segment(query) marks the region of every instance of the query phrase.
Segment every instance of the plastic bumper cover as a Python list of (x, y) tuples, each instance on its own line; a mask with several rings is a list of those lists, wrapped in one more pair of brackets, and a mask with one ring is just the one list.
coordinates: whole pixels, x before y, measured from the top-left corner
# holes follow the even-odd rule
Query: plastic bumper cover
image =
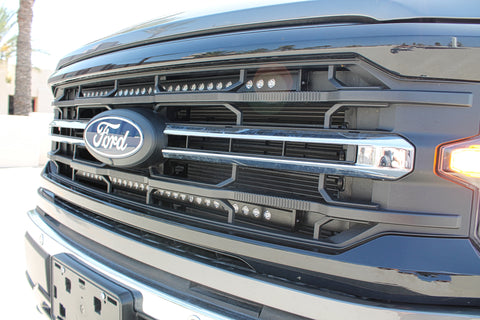
[[(124, 287), (129, 288), (134, 296), (134, 307), (136, 311), (156, 319), (162, 319), (166, 317), (170, 319), (230, 319), (223, 315), (217, 314), (205, 309), (167, 294), (129, 277), (93, 259), (85, 253), (72, 246), (58, 233), (45, 222), (41, 214), (34, 210), (28, 213), (26, 240), (27, 244), (27, 273), (30, 283), (37, 294), (39, 305), (47, 313), (51, 305), (48, 293), (49, 279), (48, 261), (51, 256), (63, 253), (70, 255), (93, 271), (106, 277)], [(419, 308), (418, 310), (409, 309), (391, 308), (348, 301), (344, 301), (307, 293), (224, 271), (213, 267), (207, 267), (209, 275), (214, 275), (221, 282), (227, 281), (233, 285), (242, 284), (249, 290), (253, 301), (263, 303), (261, 296), (273, 297), (278, 303), (269, 306), (305, 317), (318, 319), (349, 318), (353, 316), (358, 319), (480, 319), (475, 310), (462, 312), (449, 313), (441, 310)], [(188, 264), (193, 268), (197, 263), (180, 258), (179, 263)], [(160, 252), (159, 254), (171, 255)]]

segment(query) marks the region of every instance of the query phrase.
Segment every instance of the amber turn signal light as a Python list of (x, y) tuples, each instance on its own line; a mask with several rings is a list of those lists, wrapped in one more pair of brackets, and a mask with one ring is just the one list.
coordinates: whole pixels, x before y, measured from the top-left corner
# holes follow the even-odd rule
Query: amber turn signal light
[(441, 145), (437, 147), (437, 153), (435, 170), (437, 175), (469, 187), (480, 188), (480, 136), (475, 136), (475, 137), (449, 142)]
[(471, 147), (465, 148), (456, 149), (451, 152), (450, 161), (450, 166), (451, 170), (470, 177), (480, 178), (480, 145), (472, 145)]

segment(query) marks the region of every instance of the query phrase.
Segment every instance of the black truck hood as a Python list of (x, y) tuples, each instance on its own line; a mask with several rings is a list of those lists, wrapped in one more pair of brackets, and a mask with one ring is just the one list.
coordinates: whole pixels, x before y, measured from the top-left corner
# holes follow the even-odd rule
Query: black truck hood
[(479, 22), (480, 2), (473, 0), (457, 0), (453, 6), (449, 1), (387, 0), (382, 1), (374, 0), (340, 0), (334, 1), (324, 0), (272, 4), (265, 6), (199, 15), (184, 13), (158, 19), (130, 28), (106, 38), (91, 43), (71, 53), (60, 61), (57, 70), (75, 62), (112, 51), (158, 42), (195, 36), (252, 29), (294, 25), (339, 23), (355, 23), (370, 24), (374, 23), (415, 21), (420, 22), (451, 21), (460, 22), (464, 20), (470, 23), (474, 20)]

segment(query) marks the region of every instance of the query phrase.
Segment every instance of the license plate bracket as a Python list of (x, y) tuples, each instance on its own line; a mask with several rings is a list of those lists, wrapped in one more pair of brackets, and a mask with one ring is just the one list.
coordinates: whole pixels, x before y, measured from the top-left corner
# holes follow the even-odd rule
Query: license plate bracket
[(60, 254), (52, 257), (51, 262), (51, 294), (52, 318), (61, 320), (80, 319), (113, 320), (133, 319), (135, 316), (133, 305), (133, 295), (129, 290), (102, 276), (94, 272), (67, 254)]

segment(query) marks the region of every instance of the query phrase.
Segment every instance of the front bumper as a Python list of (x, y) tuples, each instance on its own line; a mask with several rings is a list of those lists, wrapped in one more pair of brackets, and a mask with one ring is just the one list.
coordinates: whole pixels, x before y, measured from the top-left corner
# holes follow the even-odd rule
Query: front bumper
[(51, 270), (47, 270), (50, 265), (49, 261), (41, 261), (42, 258), (48, 259), (54, 255), (64, 253), (74, 257), (94, 272), (104, 276), (129, 289), (135, 297), (134, 308), (140, 313), (147, 314), (157, 319), (185, 319), (224, 320), (229, 319), (212, 313), (163, 293), (124, 275), (103, 264), (96, 261), (66, 242), (61, 236), (42, 220), (41, 215), (36, 211), (29, 211), (28, 216), (27, 232), (25, 237), (27, 257), (27, 277), (36, 295), (39, 309), (47, 315), (50, 313), (51, 303), (49, 295), (50, 290), (49, 285)]
[[(461, 310), (443, 309), (439, 307), (431, 308), (420, 306), (414, 309), (370, 304), (352, 299), (340, 300), (336, 298), (311, 294), (282, 286), (276, 285), (209, 266), (158, 250), (158, 258), (165, 263), (157, 267), (167, 272), (183, 273), (188, 277), (189, 273), (194, 272), (208, 279), (210, 284), (221, 283), (237, 288), (236, 292), (243, 292), (250, 297), (252, 302), (261, 304), (281, 315), (281, 319), (300, 319), (301, 317), (319, 319), (345, 319), (353, 317), (359, 319), (480, 319), (480, 314), (476, 308)], [(114, 264), (108, 265), (95, 259), (85, 250), (72, 244), (46, 222), (44, 217), (38, 210), (28, 212), (26, 239), (27, 265), (27, 276), (33, 289), (37, 294), (39, 307), (47, 314), (51, 311), (50, 286), (51, 273), (49, 269), (51, 256), (64, 253), (74, 258), (93, 272), (102, 275), (123, 287), (129, 289), (134, 298), (133, 306), (140, 318), (169, 319), (233, 319), (231, 315), (223, 315), (174, 296), (116, 269)], [(132, 246), (141, 252), (144, 245), (103, 230), (104, 236), (119, 237), (114, 241), (124, 241), (125, 245)], [(175, 270), (169, 268), (175, 265)]]

